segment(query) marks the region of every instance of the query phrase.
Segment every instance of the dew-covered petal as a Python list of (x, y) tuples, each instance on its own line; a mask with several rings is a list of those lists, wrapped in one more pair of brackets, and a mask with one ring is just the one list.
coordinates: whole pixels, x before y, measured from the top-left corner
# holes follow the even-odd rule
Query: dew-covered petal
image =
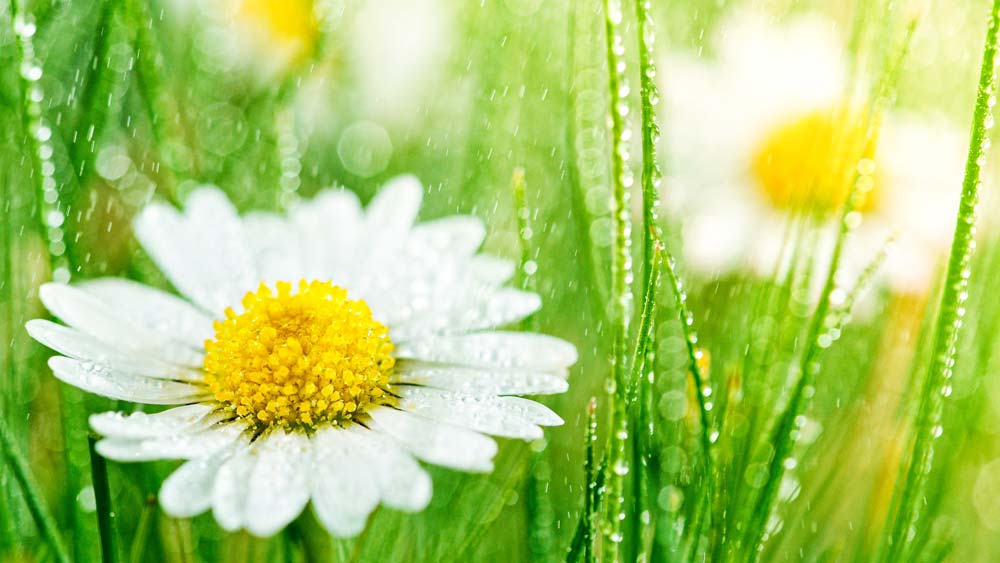
[(229, 456), (228, 451), (225, 449), (211, 456), (189, 460), (173, 472), (164, 482), (159, 493), (159, 501), (165, 512), (170, 515), (177, 518), (189, 518), (202, 513), (209, 509), (212, 504), (212, 493), (217, 475), (221, 466)]
[(351, 264), (362, 229), (363, 217), (360, 202), (355, 194), (346, 190), (324, 190), (311, 200), (299, 203), (290, 213), (290, 219), (296, 230), (303, 258), (303, 266), (305, 277), (322, 280), (332, 279), (340, 283), (345, 267)]
[(139, 376), (169, 380), (194, 382), (204, 380), (203, 371), (164, 362), (137, 352), (129, 352), (71, 328), (41, 319), (35, 319), (26, 323), (27, 332), (37, 341), (58, 352), (71, 358), (100, 365), (109, 370)]
[(565, 372), (559, 373), (513, 370), (443, 366), (418, 362), (405, 361), (398, 363), (393, 373), (393, 381), (461, 392), (470, 394), (491, 395), (538, 395), (564, 393), (568, 388)]
[(429, 476), (410, 454), (405, 451), (391, 438), (358, 425), (353, 425), (343, 431), (351, 437), (353, 452), (364, 460), (377, 484), (379, 495), (383, 504), (391, 508), (408, 512), (418, 512), (426, 507), (432, 497), (432, 482)]
[[(426, 418), (466, 428), (488, 434), (526, 440), (534, 440), (543, 437), (542, 429), (534, 422), (533, 412), (528, 411), (519, 404), (506, 402), (507, 397), (471, 395), (450, 391), (408, 386), (401, 386), (396, 388), (401, 397), (397, 408)], [(561, 419), (557, 417), (547, 419), (555, 424), (562, 423)]]
[(465, 471), (490, 472), (493, 467), (492, 460), (497, 451), (497, 445), (494, 440), (479, 433), (463, 428), (433, 421), (410, 413), (386, 407), (374, 409), (368, 413), (371, 418), (369, 422), (375, 430), (392, 437), (404, 448), (426, 462)]
[(282, 217), (273, 213), (251, 212), (242, 217), (246, 240), (261, 280), (269, 284), (279, 281), (289, 281), (293, 282), (306, 277), (303, 261), (300, 251), (301, 245), (296, 231), (291, 224)]
[(393, 339), (396, 343), (440, 333), (459, 333), (500, 327), (521, 320), (541, 308), (541, 300), (537, 294), (508, 288), (486, 291), (481, 295), (471, 296), (465, 299), (457, 294), (450, 307), (438, 309), (432, 312), (415, 318), (391, 329)]
[(405, 240), (418, 215), (421, 202), (423, 189), (419, 180), (411, 175), (404, 175), (393, 179), (380, 189), (365, 210), (365, 228), (368, 235), (372, 237), (371, 247), (378, 248), (378, 241), (394, 241), (394, 246), (398, 245), (398, 241)]
[(400, 344), (395, 352), (396, 357), (448, 364), (543, 371), (562, 371), (577, 361), (576, 347), (563, 340), (543, 334), (496, 331), (454, 336), (439, 336), (414, 340)]
[(184, 432), (189, 428), (202, 421), (214, 408), (210, 405), (199, 403), (172, 408), (158, 413), (135, 412), (128, 414), (117, 412), (105, 412), (92, 415), (88, 419), (91, 427), (96, 433), (108, 438), (119, 438), (136, 439), (175, 435)]
[(230, 445), (240, 438), (245, 429), (241, 424), (219, 424), (208, 429), (191, 432), (182, 432), (174, 435), (158, 436), (144, 439), (106, 438), (99, 441), (96, 445), (97, 452), (107, 458), (123, 462), (135, 462), (165, 459), (195, 459), (209, 456)]
[(297, 517), (310, 500), (309, 473), (311, 466), (311, 446), (309, 438), (300, 433), (283, 431), (279, 429), (271, 432), (252, 445), (252, 454), (258, 458), (249, 478), (249, 495), (245, 508), (246, 529), (252, 534), (261, 537), (272, 536)]
[(375, 473), (369, 458), (358, 454), (351, 436), (343, 429), (331, 427), (317, 432), (313, 438), (314, 456), (313, 480), (311, 497), (316, 514), (320, 521), (329, 532), (339, 537), (354, 537), (363, 530), (368, 517), (379, 502), (379, 490), (374, 477)]
[(249, 446), (237, 446), (233, 454), (219, 468), (211, 495), (211, 504), (214, 517), (222, 529), (231, 532), (238, 530), (246, 526), (246, 508), (248, 499), (251, 493), (249, 489), (249, 479), (258, 460), (257, 456), (251, 454)]
[(207, 395), (205, 388), (186, 383), (142, 377), (119, 371), (108, 365), (74, 359), (61, 356), (50, 357), (48, 364), (57, 378), (69, 384), (89, 392), (109, 398), (149, 404), (184, 404), (198, 401)]
[(189, 366), (199, 366), (203, 363), (204, 352), (165, 337), (141, 325), (131, 321), (103, 301), (79, 288), (61, 283), (47, 283), (40, 287), (39, 294), (42, 301), (51, 312), (70, 326), (110, 345), (119, 347), (128, 351), (150, 355), (167, 362)]
[(203, 350), (205, 339), (211, 339), (214, 335), (212, 319), (187, 301), (168, 293), (137, 282), (121, 278), (100, 278), (80, 282), (76, 286), (107, 304), (112, 309), (129, 321), (198, 350)]
[(150, 256), (176, 288), (206, 310), (217, 316), (222, 316), (226, 307), (237, 304), (243, 295), (260, 281), (245, 240), (241, 222), (234, 207), (219, 189), (206, 187), (193, 192), (186, 201), (186, 208), (183, 214), (168, 205), (156, 203), (148, 206), (135, 218), (133, 225), (135, 234)]
[(412, 252), (423, 252), (430, 250), (439, 253), (465, 255), (472, 255), (481, 245), (486, 235), (486, 230), (482, 221), (476, 217), (456, 215), (419, 224), (413, 227), (408, 243)]

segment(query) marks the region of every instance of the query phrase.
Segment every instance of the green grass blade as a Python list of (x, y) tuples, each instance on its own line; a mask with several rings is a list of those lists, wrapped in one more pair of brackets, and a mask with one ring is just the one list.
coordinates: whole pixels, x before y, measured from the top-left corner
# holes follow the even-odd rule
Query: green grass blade
[(18, 449), (3, 417), (0, 417), (0, 443), (5, 459), (21, 489), (29, 509), (54, 559), (59, 563), (69, 563), (70, 559), (67, 551), (57, 529), (55, 521), (45, 504), (38, 487), (31, 474), (28, 461)]
[(630, 290), (632, 274), (630, 189), (634, 181), (629, 164), (628, 89), (622, 24), (623, 14), (621, 0), (603, 0), (608, 78), (611, 145), (611, 179), (613, 196), (612, 293), (610, 323), (613, 334), (612, 359), (613, 384), (609, 386), (612, 405), (607, 467), (611, 468), (604, 512), (602, 552), (602, 561), (609, 563), (621, 561), (622, 522), (625, 476), (628, 472), (627, 446), (628, 434), (627, 405), (627, 358), (626, 343), (632, 294)]
[(992, 109), (996, 99), (998, 30), (1000, 26), (1000, 0), (994, 0), (989, 16), (975, 105), (959, 210), (942, 294), (940, 298), (929, 367), (924, 382), (913, 432), (905, 459), (906, 467), (904, 478), (897, 484), (896, 494), (898, 501), (884, 535), (881, 561), (892, 563), (907, 558), (907, 550), (914, 540), (914, 531), (921, 516), (921, 509), (932, 466), (935, 440), (944, 432), (941, 425), (945, 399), (944, 390), (948, 384), (958, 357), (957, 349), (967, 298), (968, 281), (971, 275), (971, 259), (975, 245), (976, 206), (978, 202), (983, 167), (989, 145), (988, 131), (993, 123)]

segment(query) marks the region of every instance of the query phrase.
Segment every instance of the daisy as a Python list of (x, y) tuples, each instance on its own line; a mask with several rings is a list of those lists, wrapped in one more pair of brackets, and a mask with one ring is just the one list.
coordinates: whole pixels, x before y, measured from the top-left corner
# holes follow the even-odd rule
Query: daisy
[[(855, 177), (866, 194), (852, 221), (861, 221), (845, 252), (844, 273), (853, 278), (865, 267), (885, 241), (895, 235), (897, 241), (884, 267), (888, 283), (898, 292), (922, 294), (928, 289), (949, 246), (956, 217), (967, 135), (942, 118), (920, 119), (899, 113), (882, 117), (874, 142), (866, 142), (866, 106), (845, 101), (850, 92), (847, 54), (832, 22), (815, 16), (803, 16), (778, 26), (760, 15), (738, 14), (721, 23), (712, 45), (716, 60), (708, 62), (687, 54), (672, 54), (662, 64), (666, 97), (665, 126), (672, 200), (666, 205), (684, 224), (685, 255), (692, 267), (710, 276), (747, 268), (764, 275), (772, 273), (788, 240), (787, 229), (794, 219), (805, 217), (821, 248), (829, 249), (836, 231), (830, 223), (838, 217)], [(817, 255), (824, 261), (829, 252)]]
[(170, 6), (176, 14), (185, 20), (183, 24), (196, 28), (195, 45), (199, 58), (198, 63), (213, 71), (224, 73), (236, 68), (248, 71), (264, 84), (269, 84), (298, 68), (312, 57), (320, 41), (322, 19), (314, 0), (225, 0), (214, 2), (200, 2), (193, 0), (171, 0)]
[(512, 262), (476, 253), (485, 235), (483, 223), (473, 217), (455, 216), (415, 225), (423, 188), (414, 177), (401, 177), (387, 184), (364, 210), (351, 192), (327, 190), (284, 215), (256, 212), (241, 217), (220, 190), (208, 186), (191, 193), (182, 212), (159, 202), (149, 205), (133, 221), (139, 241), (183, 298), (136, 282), (117, 278), (94, 279), (71, 285), (51, 283), (40, 288), (41, 301), (63, 324), (34, 319), (26, 325), (33, 338), (60, 353), (48, 362), (59, 380), (111, 399), (172, 407), (157, 413), (100, 413), (89, 418), (92, 428), (104, 437), (96, 445), (98, 453), (116, 461), (188, 460), (163, 482), (159, 497), (164, 511), (176, 517), (190, 517), (211, 509), (221, 527), (267, 537), (282, 529), (311, 502), (317, 517), (332, 534), (356, 536), (378, 503), (404, 511), (421, 511), (431, 498), (431, 480), (416, 460), (464, 471), (489, 472), (498, 446), (488, 434), (534, 441), (542, 436), (541, 426), (562, 424), (560, 417), (539, 403), (515, 396), (560, 393), (567, 389), (566, 374), (578, 356), (573, 345), (550, 336), (494, 330), (530, 315), (540, 307), (539, 296), (503, 286), (515, 271)]

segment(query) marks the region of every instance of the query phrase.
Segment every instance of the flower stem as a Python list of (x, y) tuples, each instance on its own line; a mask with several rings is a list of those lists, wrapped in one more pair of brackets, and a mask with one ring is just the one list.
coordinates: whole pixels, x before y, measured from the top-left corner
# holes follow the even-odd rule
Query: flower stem
[(95, 446), (98, 438), (91, 433), (88, 438), (93, 487), (95, 497), (102, 558), (102, 563), (115, 563), (117, 559), (113, 524), (112, 520), (113, 514), (111, 506), (110, 493), (107, 471), (106, 460), (96, 452)]

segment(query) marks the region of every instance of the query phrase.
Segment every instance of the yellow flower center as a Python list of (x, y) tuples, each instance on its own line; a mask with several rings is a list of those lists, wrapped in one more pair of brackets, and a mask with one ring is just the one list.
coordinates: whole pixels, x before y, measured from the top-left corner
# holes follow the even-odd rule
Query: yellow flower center
[(858, 112), (844, 109), (815, 112), (780, 126), (764, 138), (752, 157), (752, 172), (767, 199), (775, 208), (791, 211), (805, 211), (824, 216), (840, 209), (845, 203), (853, 183), (856, 179), (862, 195), (857, 208), (863, 212), (872, 209), (877, 202), (878, 179), (875, 175), (875, 140), (866, 138), (864, 118)]
[(393, 346), (386, 327), (372, 318), (370, 309), (364, 301), (348, 299), (346, 290), (327, 282), (301, 280), (294, 294), (290, 282), (277, 282), (275, 292), (262, 282), (256, 292), (248, 292), (242, 300), (244, 312), (239, 314), (228, 307), (225, 319), (214, 322), (215, 340), (206, 340), (205, 381), (217, 400), (251, 425), (261, 429), (274, 425), (290, 428), (310, 428), (323, 423), (343, 423), (377, 405), (391, 402), (389, 375), (394, 365)]
[(242, 0), (239, 13), (248, 23), (257, 26), (268, 34), (273, 41), (290, 49), (293, 63), (305, 55), (314, 47), (319, 35), (319, 28), (312, 0)]

